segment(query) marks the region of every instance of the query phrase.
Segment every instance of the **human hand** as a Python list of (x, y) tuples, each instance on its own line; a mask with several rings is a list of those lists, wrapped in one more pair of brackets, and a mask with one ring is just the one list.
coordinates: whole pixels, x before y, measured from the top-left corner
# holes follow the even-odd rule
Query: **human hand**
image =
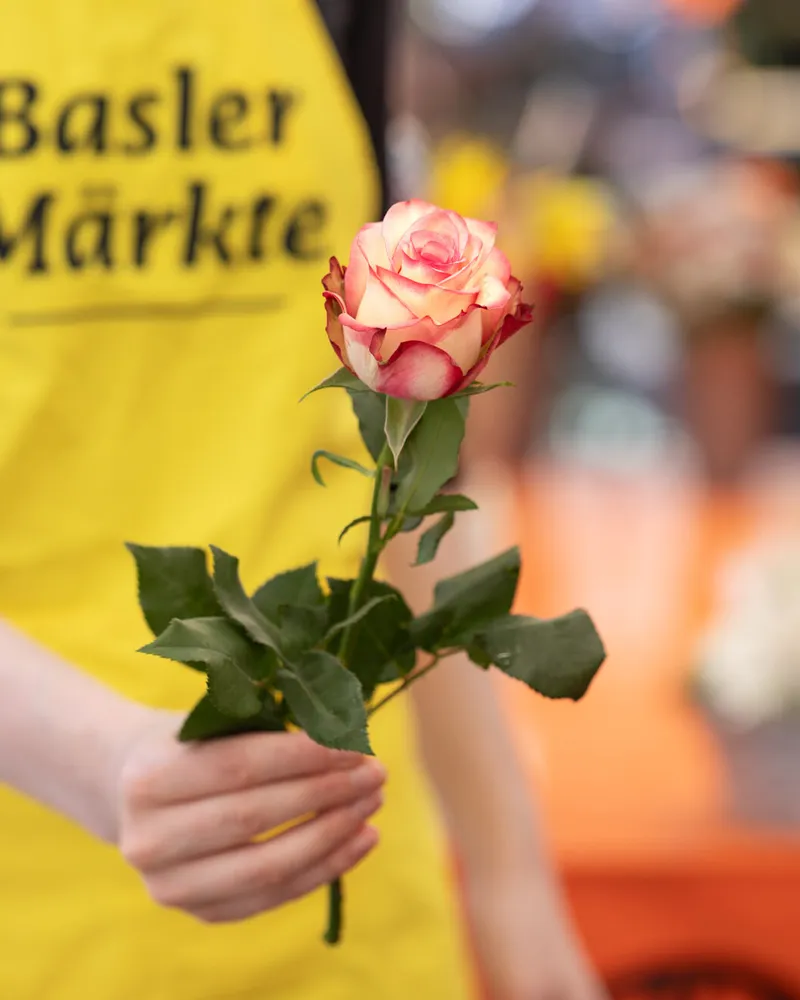
[[(250, 734), (190, 745), (177, 742), (175, 716), (160, 713), (131, 747), (121, 768), (118, 793), (118, 845), (124, 857), (140, 873), (152, 898), (163, 906), (180, 909), (206, 922), (236, 921), (279, 906), (340, 877), (367, 855), (377, 843), (377, 831), (364, 823), (380, 807), (384, 772), (379, 764), (358, 754), (327, 750), (300, 733)], [(259, 837), (287, 824), (293, 825), (266, 840)]]

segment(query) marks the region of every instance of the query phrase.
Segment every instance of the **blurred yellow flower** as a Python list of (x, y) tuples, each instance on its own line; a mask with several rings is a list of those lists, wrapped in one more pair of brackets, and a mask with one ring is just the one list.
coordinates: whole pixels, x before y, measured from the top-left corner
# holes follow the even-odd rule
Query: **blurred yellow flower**
[(607, 253), (615, 217), (611, 197), (603, 185), (593, 180), (540, 171), (516, 177), (508, 190), (506, 208), (507, 218), (503, 220), (516, 245), (503, 247), (523, 270), (530, 270), (565, 287), (580, 287), (598, 277)]
[(430, 182), (429, 200), (467, 217), (496, 219), (499, 207), (499, 202), (508, 177), (509, 167), (507, 159), (502, 150), (488, 139), (464, 133), (455, 133), (446, 137), (434, 152)]
[(581, 287), (597, 277), (607, 253), (615, 216), (611, 198), (606, 188), (597, 181), (544, 171), (516, 173), (501, 147), (485, 138), (464, 133), (454, 133), (443, 140), (434, 153), (429, 188), (430, 200), (468, 217), (494, 219), (500, 226), (498, 245), (508, 255), (517, 271), (529, 275), (535, 274), (569, 288)]

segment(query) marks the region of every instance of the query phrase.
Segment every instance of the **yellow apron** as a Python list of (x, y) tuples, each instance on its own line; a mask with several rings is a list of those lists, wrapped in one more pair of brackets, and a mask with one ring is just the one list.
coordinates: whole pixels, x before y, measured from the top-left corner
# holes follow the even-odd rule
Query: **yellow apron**
[[(307, 464), (314, 448), (351, 449), (354, 427), (345, 400), (324, 392), (298, 405), (299, 395), (336, 366), (324, 334), (319, 281), (331, 252), (344, 257), (355, 229), (375, 212), (376, 178), (363, 124), (318, 14), (310, 0), (30, 0), (6, 6), (0, 42), (0, 614), (38, 641), (130, 696), (158, 707), (187, 708), (198, 695), (200, 681), (192, 672), (133, 652), (148, 636), (136, 605), (133, 569), (122, 541), (156, 544), (217, 544), (240, 555), (247, 584), (319, 556), (329, 573), (351, 570), (355, 552), (336, 548), (337, 529), (364, 509), (363, 481), (349, 473), (333, 473), (327, 492), (312, 483)], [(415, 765), (404, 705), (376, 724), (373, 742), (391, 773), (380, 849), (349, 879), (347, 937), (339, 950), (326, 950), (319, 940), (326, 905), (323, 893), (240, 925), (206, 927), (155, 906), (115, 850), (10, 790), (0, 793), (0, 996), (9, 1000), (173, 1000), (461, 998), (470, 995), (441, 835)]]

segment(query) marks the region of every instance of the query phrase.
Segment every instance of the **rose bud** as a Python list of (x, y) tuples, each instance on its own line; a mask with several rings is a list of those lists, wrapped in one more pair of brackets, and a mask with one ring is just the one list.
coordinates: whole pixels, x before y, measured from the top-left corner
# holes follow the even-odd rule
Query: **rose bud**
[(521, 284), (511, 273), (508, 259), (495, 245), (496, 225), (458, 215), (418, 199), (394, 204), (381, 222), (365, 225), (354, 238), (346, 270), (334, 257), (323, 281), (329, 339), (341, 362), (372, 390), (405, 399), (427, 401), (450, 395), (468, 386), (484, 368), (494, 350), (532, 319), (530, 307), (521, 302)]

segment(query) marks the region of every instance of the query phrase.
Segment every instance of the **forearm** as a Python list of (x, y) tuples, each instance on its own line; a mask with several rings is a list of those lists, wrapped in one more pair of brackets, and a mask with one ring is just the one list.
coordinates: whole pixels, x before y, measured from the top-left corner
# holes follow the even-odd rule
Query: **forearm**
[[(576, 942), (537, 815), (536, 806), (503, 715), (492, 675), (459, 656), (445, 661), (411, 688), (423, 757), (461, 863), (462, 884), (478, 960), (492, 996), (500, 1000), (536, 1000), (548, 994), (571, 1000), (597, 1000), (602, 997)], [(482, 506), (480, 512), (464, 515), (461, 524), (443, 544), (442, 558), (431, 568), (409, 568), (413, 558), (412, 540), (404, 540), (392, 553), (389, 572), (417, 612), (429, 604), (433, 581), (494, 555), (508, 540), (503, 536), (511, 511), (512, 480), (501, 465), (493, 467), (491, 483), (464, 480), (460, 486)]]
[(568, 976), (585, 977), (582, 961), (549, 853), (540, 829), (534, 801), (515, 754), (489, 675), (469, 663), (453, 658), (412, 688), (426, 767), (439, 794), (447, 824), (460, 864), (462, 888), (478, 965), (494, 1000), (539, 1000), (547, 995), (567, 1000), (602, 1000), (595, 992), (568, 989), (564, 981)]
[(70, 666), (0, 620), (0, 733), (0, 780), (74, 820), (99, 837), (111, 842), (116, 838), (115, 787), (121, 755), (145, 719), (147, 710), (127, 701), (86, 674)]
[[(442, 662), (429, 675), (412, 686), (411, 692), (424, 762), (441, 800), (442, 808), (467, 870), (475, 874), (492, 869), (493, 877), (505, 868), (519, 870), (520, 864), (546, 869), (533, 801), (499, 702), (492, 673), (479, 669), (460, 654)], [(412, 568), (414, 539), (407, 536), (394, 542), (389, 554), (389, 572), (417, 613), (430, 604), (434, 582), (495, 554), (506, 543), (497, 526), (508, 524), (511, 511), (512, 479), (502, 466), (493, 467), (491, 483), (464, 480), (464, 490), (480, 504), (480, 511), (463, 515), (441, 547), (439, 558), (429, 566)]]
[(411, 689), (423, 760), (439, 797), (445, 818), (469, 878), (502, 878), (506, 873), (518, 875), (522, 866), (530, 873), (546, 872), (548, 868), (535, 806), (514, 748), (489, 674), (481, 671), (460, 655), (444, 662)]

